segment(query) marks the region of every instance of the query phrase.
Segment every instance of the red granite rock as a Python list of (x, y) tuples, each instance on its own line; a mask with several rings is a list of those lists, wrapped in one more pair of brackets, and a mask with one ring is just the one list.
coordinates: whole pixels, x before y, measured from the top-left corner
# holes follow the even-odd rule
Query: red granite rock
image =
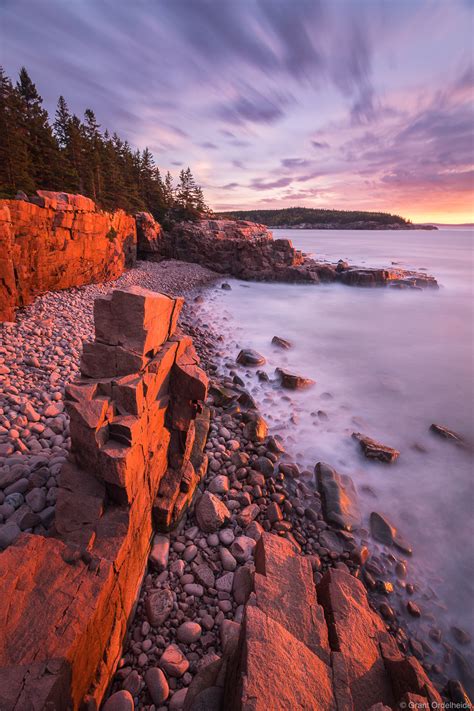
[(364, 711), (375, 703), (382, 702), (389, 706), (394, 704), (392, 689), (379, 648), (379, 639), (386, 634), (385, 627), (380, 617), (373, 612), (368, 605), (367, 594), (363, 584), (353, 576), (341, 570), (331, 569), (326, 573), (318, 587), (318, 599), (323, 606), (328, 626), (330, 646), (332, 650), (342, 653), (346, 666), (348, 680), (355, 711)]
[(26, 306), (37, 295), (46, 291), (62, 289), (116, 278), (135, 262), (137, 237), (134, 218), (119, 210), (113, 213), (97, 211), (93, 201), (80, 195), (39, 191), (35, 203), (22, 200), (0, 200), (0, 320), (13, 319), (16, 307)]
[(323, 608), (318, 604), (311, 565), (308, 559), (300, 555), (290, 541), (272, 534), (263, 533), (257, 543), (255, 551), (255, 565), (254, 588), (257, 606), (286, 629), (328, 664), (330, 657), (327, 628), (324, 618)]
[(302, 709), (314, 711), (334, 710), (335, 706), (331, 677), (331, 669), (301, 641), (293, 636), (286, 628), (268, 616), (258, 607), (248, 605), (242, 625), (241, 640), (241, 648), (236, 675), (236, 685), (231, 689), (226, 689), (226, 708), (230, 711), (283, 711)]

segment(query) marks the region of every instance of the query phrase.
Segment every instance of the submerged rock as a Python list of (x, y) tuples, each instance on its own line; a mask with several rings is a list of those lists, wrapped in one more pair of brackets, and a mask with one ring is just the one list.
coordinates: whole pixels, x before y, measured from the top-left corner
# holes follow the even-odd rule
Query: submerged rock
[(450, 440), (460, 444), (463, 443), (463, 438), (457, 433), (443, 426), (434, 423), (429, 427), (430, 431), (442, 438)]
[(314, 380), (295, 374), (291, 373), (280, 368), (276, 368), (276, 374), (280, 377), (281, 385), (285, 388), (294, 390), (306, 388), (311, 386), (315, 384)]
[(277, 336), (272, 337), (272, 344), (277, 346), (283, 349), (288, 349), (292, 346), (291, 342)]
[(370, 459), (375, 459), (384, 463), (393, 463), (399, 457), (400, 453), (399, 451), (395, 449), (382, 444), (363, 434), (354, 432), (351, 436), (358, 441), (365, 456)]

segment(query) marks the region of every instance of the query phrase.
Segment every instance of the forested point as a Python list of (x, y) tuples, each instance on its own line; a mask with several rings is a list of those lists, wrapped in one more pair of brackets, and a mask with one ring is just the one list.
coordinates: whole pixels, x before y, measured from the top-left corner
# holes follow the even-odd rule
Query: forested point
[(373, 223), (379, 225), (398, 225), (409, 226), (411, 222), (400, 216), (382, 212), (350, 211), (296, 207), (282, 209), (264, 210), (230, 211), (225, 213), (219, 213), (219, 216), (252, 221), (274, 227), (284, 226), (288, 227), (306, 225), (352, 225), (358, 223)]
[(149, 211), (157, 220), (192, 219), (208, 211), (201, 188), (195, 181), (190, 169), (182, 170), (175, 185), (169, 170), (163, 178), (149, 149), (135, 150), (117, 135), (101, 128), (92, 109), (85, 109), (83, 120), (70, 112), (64, 96), (59, 97), (54, 122), (50, 119), (35, 85), (24, 67), (20, 71), (18, 82), (14, 85), (0, 66), (0, 198), (14, 198), (19, 191), (29, 195), (39, 189), (82, 194), (93, 199), (100, 208), (107, 210), (121, 208), (131, 213)]

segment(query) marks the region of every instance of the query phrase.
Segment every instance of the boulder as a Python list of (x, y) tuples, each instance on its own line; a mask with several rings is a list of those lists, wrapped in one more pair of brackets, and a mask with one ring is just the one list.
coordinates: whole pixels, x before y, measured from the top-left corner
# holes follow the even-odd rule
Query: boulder
[(226, 506), (218, 497), (211, 493), (206, 491), (200, 498), (196, 506), (196, 519), (199, 526), (202, 531), (207, 533), (211, 533), (216, 531), (224, 525), (230, 518), (230, 513)]
[(243, 365), (257, 366), (265, 363), (266, 361), (265, 357), (260, 354), (256, 351), (251, 349), (244, 349), (239, 352), (237, 358), (237, 362)]
[(314, 380), (295, 374), (289, 372), (278, 367), (276, 370), (277, 375), (279, 376), (282, 387), (293, 390), (301, 389), (305, 389), (315, 384)]
[(328, 521), (343, 529), (350, 531), (359, 526), (361, 522), (361, 517), (358, 505), (357, 495), (355, 489), (352, 479), (346, 475), (341, 475), (335, 470), (327, 464), (320, 462), (315, 467), (316, 482), (321, 496), (325, 516)]

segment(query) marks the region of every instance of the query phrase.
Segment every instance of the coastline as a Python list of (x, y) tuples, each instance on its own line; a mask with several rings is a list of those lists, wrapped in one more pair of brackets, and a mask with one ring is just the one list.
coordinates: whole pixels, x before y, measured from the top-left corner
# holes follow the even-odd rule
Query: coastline
[[(214, 390), (213, 414), (207, 451), (210, 456), (210, 464), (204, 488), (215, 487), (225, 502), (238, 502), (235, 508), (230, 507), (235, 534), (222, 541), (220, 536), (213, 536), (212, 546), (197, 528), (192, 510), (171, 537), (170, 560), (170, 573), (156, 564), (156, 545), (150, 561), (155, 570), (146, 575), (134, 619), (130, 626), (128, 646), (124, 645), (123, 662), (116, 675), (114, 689), (125, 688), (138, 698), (139, 708), (146, 708), (150, 701), (143, 675), (148, 667), (156, 662), (155, 652), (176, 639), (176, 630), (182, 619), (189, 621), (189, 607), (183, 608), (177, 601), (175, 613), (170, 616), (169, 636), (142, 646), (151, 637), (147, 626), (145, 597), (150, 588), (172, 589), (183, 604), (187, 606), (185, 585), (206, 587), (206, 576), (201, 572), (202, 578), (184, 570), (203, 551), (209, 550), (209, 559), (217, 566), (212, 572), (222, 577), (250, 559), (237, 561), (231, 552), (234, 541), (245, 529), (237, 522), (243, 508), (256, 504), (260, 510), (256, 517), (261, 523), (262, 528), (293, 539), (296, 546), (310, 557), (316, 584), (328, 568), (333, 567), (357, 574), (369, 552), (355, 545), (350, 534), (344, 534), (348, 547), (335, 550), (341, 544), (340, 531), (325, 521), (319, 492), (309, 485), (315, 480), (312, 472), (303, 473), (303, 482), (295, 482), (293, 463), (286, 459), (281, 442), (269, 432), (268, 445), (257, 445), (243, 436), (244, 424), (241, 414), (255, 409), (255, 401), (239, 382), (239, 366), (228, 361), (223, 335), (214, 331), (210, 325), (199, 325), (198, 304), (208, 291), (210, 286), (223, 278), (194, 264), (161, 262), (150, 267), (151, 273), (146, 285), (151, 286), (150, 278), (158, 290), (175, 289), (188, 298), (182, 321), (183, 328), (192, 336), (203, 367), (224, 389), (237, 387), (242, 394), (242, 403), (231, 415), (218, 404)], [(222, 652), (227, 640), (218, 632), (223, 620), (235, 623), (241, 620), (243, 609), (241, 593), (231, 588), (217, 591), (217, 595), (211, 595), (206, 607), (215, 608), (212, 627), (210, 618), (206, 620), (204, 654), (200, 654), (190, 641), (191, 671), (196, 672), (215, 655)], [(25, 314), (35, 319), (45, 305), (50, 313), (51, 299), (64, 307), (70, 293), (74, 297), (87, 294), (86, 299), (120, 285), (134, 280), (134, 274), (145, 268), (139, 265), (138, 269), (130, 272), (116, 282), (46, 294), (19, 316), (19, 324), (24, 323)], [(274, 476), (268, 472), (255, 476), (250, 492), (244, 485), (239, 486), (239, 468), (243, 479), (250, 473), (251, 466), (258, 458), (267, 460), (259, 465), (264, 468), (272, 463), (279, 468)], [(219, 477), (223, 458), (232, 482), (233, 495), (220, 490), (225, 482), (213, 483)], [(176, 683), (175, 692), (191, 683), (194, 674), (185, 671), (182, 682)], [(249, 454), (248, 462), (233, 463), (232, 455), (241, 451)], [(218, 360), (227, 358), (229, 378), (219, 373)], [(51, 449), (53, 466), (61, 463), (57, 443)], [(51, 393), (60, 392), (64, 385), (60, 378), (53, 383)], [(198, 614), (205, 607), (197, 603), (194, 616), (201, 622), (207, 614)], [(188, 278), (186, 287), (182, 274), (176, 274), (175, 269), (184, 271)], [(6, 324), (3, 329), (12, 336), (12, 325)], [(228, 442), (239, 442), (235, 450), (228, 446)], [(406, 645), (408, 641), (398, 635), (398, 641)], [(87, 337), (87, 322), (82, 330)], [(231, 556), (220, 552), (225, 548)], [(54, 491), (54, 481), (49, 488)]]

